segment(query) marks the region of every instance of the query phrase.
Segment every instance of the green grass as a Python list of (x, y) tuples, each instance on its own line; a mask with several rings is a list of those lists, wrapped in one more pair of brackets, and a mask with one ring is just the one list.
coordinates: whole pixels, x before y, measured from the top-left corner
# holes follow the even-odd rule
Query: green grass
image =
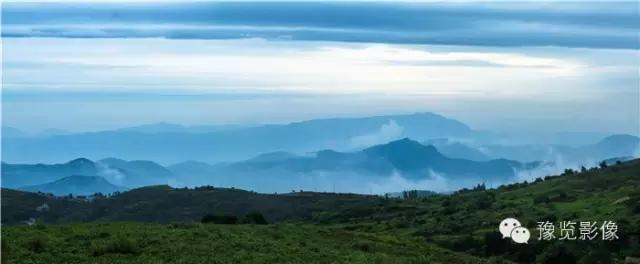
[(3, 247), (3, 263), (202, 263), (483, 263), (481, 259), (442, 249), (414, 238), (389, 235), (364, 233), (336, 228), (294, 224), (260, 225), (165, 224), (122, 223), (101, 223), (54, 225), (19, 226), (2, 229)]

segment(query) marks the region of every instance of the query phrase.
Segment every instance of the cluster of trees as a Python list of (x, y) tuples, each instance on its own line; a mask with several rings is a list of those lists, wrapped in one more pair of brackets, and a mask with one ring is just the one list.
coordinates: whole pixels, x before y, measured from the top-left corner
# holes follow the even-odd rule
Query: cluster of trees
[(403, 191), (402, 193), (403, 199), (416, 199), (420, 196), (418, 196), (418, 191), (416, 190), (411, 190), (409, 191)]
[(251, 224), (264, 225), (269, 224), (261, 212), (250, 212), (241, 219), (237, 216), (232, 214), (210, 214), (204, 215), (201, 219), (201, 223), (224, 224)]

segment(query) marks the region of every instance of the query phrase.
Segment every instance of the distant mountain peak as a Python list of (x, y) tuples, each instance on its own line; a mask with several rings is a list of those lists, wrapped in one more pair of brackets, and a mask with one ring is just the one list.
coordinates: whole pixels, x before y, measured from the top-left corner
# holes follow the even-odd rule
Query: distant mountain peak
[(639, 137), (627, 134), (615, 134), (606, 137), (599, 141), (598, 144), (613, 144), (636, 143), (640, 142), (640, 138)]
[(396, 140), (388, 143), (371, 147), (364, 150), (364, 152), (368, 153), (379, 152), (395, 152), (414, 153), (418, 151), (428, 153), (433, 153), (439, 155), (441, 155), (436, 148), (430, 145), (427, 146), (422, 144), (417, 141), (407, 138)]
[(178, 166), (213, 166), (210, 164), (205, 162), (194, 160), (188, 160), (186, 161), (180, 162), (172, 165), (169, 167)]
[(297, 156), (289, 152), (283, 151), (276, 151), (274, 152), (270, 152), (262, 154), (250, 159), (249, 161), (260, 162), (270, 162), (284, 160), (295, 157)]
[(106, 158), (99, 160), (98, 161), (98, 162), (103, 163), (115, 163), (128, 162), (122, 159), (111, 157), (108, 158)]
[(86, 158), (79, 158), (72, 160), (66, 163), (68, 164), (73, 165), (85, 165), (94, 164), (94, 162)]

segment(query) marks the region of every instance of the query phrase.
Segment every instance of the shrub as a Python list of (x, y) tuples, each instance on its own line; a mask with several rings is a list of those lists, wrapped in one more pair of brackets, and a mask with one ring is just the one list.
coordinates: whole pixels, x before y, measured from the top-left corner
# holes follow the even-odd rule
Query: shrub
[(261, 225), (265, 225), (268, 224), (268, 223), (262, 214), (263, 213), (257, 212), (251, 212), (245, 216), (245, 222)]
[(492, 256), (501, 255), (508, 250), (507, 249), (509, 241), (503, 238), (501, 234), (497, 232), (489, 232), (484, 235), (484, 250), (485, 256)]
[(596, 248), (598, 249), (591, 250), (585, 255), (581, 257), (579, 261), (577, 262), (580, 264), (611, 264), (615, 263), (609, 251), (604, 248)]
[(492, 204), (493, 204), (494, 200), (493, 196), (489, 194), (483, 194), (475, 199), (473, 203), (475, 208), (478, 209), (482, 210), (491, 208)]
[(7, 263), (7, 259), (9, 258), (8, 254), (9, 250), (9, 246), (7, 240), (5, 239), (1, 239), (0, 242), (1, 245), (0, 250), (0, 263)]
[(608, 167), (608, 166), (606, 162), (607, 161), (603, 161), (599, 163), (599, 167), (602, 169), (604, 169)]
[(135, 242), (129, 239), (123, 238), (116, 238), (118, 239), (112, 240), (105, 245), (95, 247), (93, 250), (93, 256), (100, 256), (106, 254), (135, 254), (137, 251), (137, 246)]
[(38, 253), (39, 253), (43, 252), (46, 246), (46, 242), (44, 238), (40, 237), (36, 237), (31, 239), (26, 242), (26, 248), (33, 252)]
[(636, 203), (633, 208), (632, 211), (635, 214), (640, 214), (640, 203)]
[(546, 203), (550, 202), (550, 201), (547, 195), (543, 194), (539, 194), (541, 195), (536, 195), (533, 200), (534, 204)]
[(188, 229), (197, 228), (198, 226), (197, 224), (193, 223), (189, 223), (177, 222), (179, 223), (174, 223), (169, 226), (170, 228), (179, 229)]
[(238, 220), (237, 216), (233, 215), (217, 215), (209, 214), (204, 216), (203, 216), (201, 220), (201, 223), (205, 223), (224, 224), (237, 224)]
[(548, 248), (541, 254), (536, 258), (536, 262), (541, 263), (576, 263), (577, 259), (569, 249), (565, 246), (561, 244), (554, 244)]
[(353, 249), (358, 250), (364, 252), (372, 252), (374, 247), (371, 243), (363, 242), (355, 242), (352, 246)]
[(483, 243), (473, 238), (475, 237), (469, 235), (465, 236), (459, 238), (453, 239), (451, 248), (456, 251), (465, 251), (471, 249), (480, 247)]

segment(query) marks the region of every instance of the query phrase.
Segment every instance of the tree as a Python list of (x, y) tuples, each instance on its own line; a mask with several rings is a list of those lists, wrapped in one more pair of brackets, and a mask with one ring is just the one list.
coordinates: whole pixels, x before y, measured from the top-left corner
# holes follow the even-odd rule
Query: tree
[(414, 199), (418, 198), (418, 191), (416, 190), (411, 190), (409, 191), (403, 191), (402, 195), (405, 200), (410, 199)]
[(237, 224), (238, 220), (237, 216), (233, 215), (220, 215), (208, 214), (204, 216), (203, 216), (201, 220), (201, 223), (205, 223), (224, 224)]
[(576, 263), (577, 259), (572, 253), (569, 248), (568, 248), (562, 244), (556, 243), (549, 247), (540, 255), (536, 259), (536, 263)]
[(612, 256), (607, 249), (603, 247), (599, 247), (599, 248), (591, 250), (578, 261), (579, 264), (613, 264), (614, 262)]
[(485, 256), (494, 256), (501, 255), (507, 251), (509, 240), (503, 238), (501, 234), (497, 232), (488, 232), (490, 233), (485, 233), (484, 238), (484, 243), (485, 247), (484, 250)]
[(608, 167), (607, 163), (604, 161), (603, 161), (599, 163), (599, 167), (602, 169), (604, 169)]
[(269, 223), (267, 221), (264, 217), (261, 212), (249, 212), (245, 217), (245, 222), (255, 224), (261, 225), (265, 225)]

